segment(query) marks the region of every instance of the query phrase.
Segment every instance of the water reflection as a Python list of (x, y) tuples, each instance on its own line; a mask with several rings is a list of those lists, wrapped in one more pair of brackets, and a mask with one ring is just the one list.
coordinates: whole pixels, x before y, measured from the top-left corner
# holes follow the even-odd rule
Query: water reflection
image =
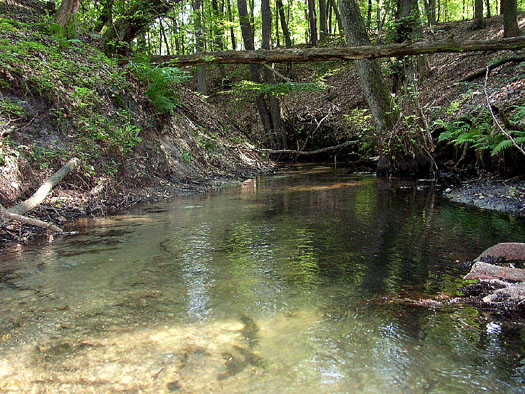
[(456, 259), (467, 260), (494, 243), (525, 238), (524, 224), (496, 214), (486, 213), (443, 202), (430, 190), (420, 190), (405, 183), (401, 189), (373, 177), (359, 177), (326, 167), (315, 167), (252, 180), (219, 193), (176, 199), (172, 203), (145, 207), (124, 215), (81, 223), (80, 233), (44, 246), (34, 245), (4, 254), (0, 277), (0, 390), (45, 391), (132, 391), (155, 392), (180, 391), (329, 392), (520, 392), (524, 382), (523, 331), (486, 319), (477, 309), (455, 306), (433, 309), (397, 302), (405, 298), (419, 299), (443, 294), (455, 295), (460, 284)]

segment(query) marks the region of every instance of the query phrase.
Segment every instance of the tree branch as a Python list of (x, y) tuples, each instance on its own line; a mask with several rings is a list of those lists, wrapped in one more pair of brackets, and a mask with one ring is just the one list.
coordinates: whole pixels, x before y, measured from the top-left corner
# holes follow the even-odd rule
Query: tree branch
[(305, 155), (313, 155), (323, 153), (340, 149), (350, 146), (355, 145), (359, 143), (359, 141), (349, 141), (333, 146), (327, 147), (320, 149), (312, 151), (305, 151), (285, 149), (281, 150), (267, 149), (253, 149), (253, 150), (261, 153), (276, 154), (282, 154)]
[[(512, 62), (521, 62), (525, 61), (525, 56), (513, 56), (496, 62), (487, 66), (490, 71), (507, 63)], [(486, 73), (486, 68), (484, 68), (479, 70), (468, 75), (458, 82), (469, 82), (481, 77), (483, 77)]]
[(494, 113), (490, 100), (487, 88), (488, 80), (490, 72), (490, 70), (488, 66), (487, 65), (485, 79), (484, 90), (488, 107), (493, 118), (495, 123), (500, 130), (512, 143), (525, 157), (525, 151), (506, 130), (502, 127), (495, 114)]

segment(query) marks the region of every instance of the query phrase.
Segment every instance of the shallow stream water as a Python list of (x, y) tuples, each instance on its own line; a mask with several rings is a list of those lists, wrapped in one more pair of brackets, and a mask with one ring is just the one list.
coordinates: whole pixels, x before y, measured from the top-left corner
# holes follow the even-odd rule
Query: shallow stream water
[(476, 210), (444, 201), (427, 186), (352, 175), (345, 170), (318, 166), (290, 169), (277, 175), (260, 177), (215, 193), (177, 198), (168, 203), (144, 206), (118, 216), (79, 222), (74, 229), (79, 233), (47, 243), (36, 243), (3, 252), (0, 262), (0, 392), (149, 392), (272, 392), (429, 393), (522, 392), (525, 384), (524, 330), (497, 321), (476, 309), (458, 304), (432, 307), (417, 306), (412, 300), (455, 296), (462, 284), (458, 261), (470, 260), (496, 242), (525, 240), (525, 223), (500, 214)]

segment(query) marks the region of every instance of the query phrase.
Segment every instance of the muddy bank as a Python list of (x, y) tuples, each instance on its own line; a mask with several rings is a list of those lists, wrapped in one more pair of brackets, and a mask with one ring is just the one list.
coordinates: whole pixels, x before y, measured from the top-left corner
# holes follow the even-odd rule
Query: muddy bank
[(449, 188), (445, 190), (444, 196), (448, 198), (452, 201), (478, 207), (478, 208), (497, 211), (510, 214), (517, 217), (521, 217), (525, 216), (525, 180), (523, 176), (505, 180), (498, 178), (483, 178), (467, 181), (453, 189)]

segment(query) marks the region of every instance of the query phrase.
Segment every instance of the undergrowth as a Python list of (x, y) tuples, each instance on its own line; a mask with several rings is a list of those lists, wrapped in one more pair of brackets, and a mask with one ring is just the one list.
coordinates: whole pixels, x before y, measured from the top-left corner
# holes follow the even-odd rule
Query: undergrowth
[[(142, 140), (143, 128), (156, 121), (153, 113), (149, 119), (136, 119), (133, 111), (145, 101), (135, 83), (138, 78), (146, 88), (146, 94), (150, 99), (153, 112), (158, 113), (172, 112), (177, 103), (176, 85), (183, 79), (183, 74), (174, 68), (161, 69), (150, 65), (144, 61), (131, 63), (127, 68), (119, 67), (115, 60), (107, 58), (103, 53), (78, 39), (69, 39), (65, 31), (50, 21), (31, 26), (22, 22), (0, 17), (0, 88), (2, 92), (25, 99), (31, 97), (44, 100), (48, 108), (46, 115), (51, 119), (53, 128), (47, 135), (25, 131), (20, 143), (11, 142), (14, 151), (24, 155), (42, 169), (48, 168), (58, 160), (64, 161), (73, 156), (80, 157), (84, 166), (84, 175), (89, 178), (98, 175), (112, 175), (119, 170), (119, 164)], [(0, 115), (5, 119), (24, 116), (23, 107), (15, 100), (0, 97)], [(35, 149), (30, 149), (29, 142), (42, 141), (35, 144)], [(59, 134), (63, 138), (54, 138)]]
[[(496, 124), (493, 117), (488, 107), (484, 106), (476, 106), (467, 115), (462, 115), (456, 120), (448, 121), (438, 120), (434, 123), (445, 130), (439, 135), (438, 142), (445, 141), (457, 147), (462, 147), (479, 151), (490, 151), (492, 156), (496, 156), (511, 148), (516, 149), (511, 139), (504, 135)], [(525, 148), (525, 123), (522, 122), (525, 117), (525, 103), (511, 107), (511, 108), (499, 114), (500, 119), (499, 123), (518, 145)], [(459, 115), (460, 105), (467, 95), (461, 97), (450, 105), (448, 109), (449, 113)]]

